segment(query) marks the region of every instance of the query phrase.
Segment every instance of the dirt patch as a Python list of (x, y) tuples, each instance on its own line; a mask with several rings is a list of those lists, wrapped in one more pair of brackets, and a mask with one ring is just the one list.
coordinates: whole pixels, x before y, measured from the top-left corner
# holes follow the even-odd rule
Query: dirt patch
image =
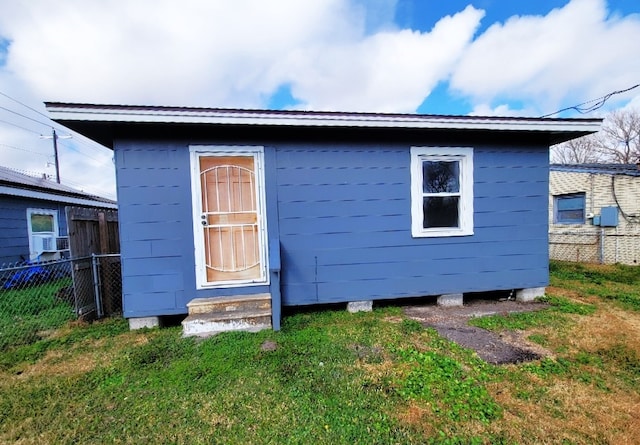
[(514, 313), (539, 310), (549, 307), (544, 303), (521, 303), (510, 300), (503, 301), (489, 300), (473, 300), (460, 307), (443, 307), (432, 304), (404, 307), (406, 316), (417, 321), (426, 327), (434, 328), (441, 336), (462, 346), (476, 351), (478, 356), (489, 363), (496, 364), (518, 363), (534, 360), (546, 355), (544, 350), (538, 346), (532, 344), (516, 333), (510, 332), (499, 334), (488, 331), (484, 329), (468, 325), (468, 320), (473, 317)]

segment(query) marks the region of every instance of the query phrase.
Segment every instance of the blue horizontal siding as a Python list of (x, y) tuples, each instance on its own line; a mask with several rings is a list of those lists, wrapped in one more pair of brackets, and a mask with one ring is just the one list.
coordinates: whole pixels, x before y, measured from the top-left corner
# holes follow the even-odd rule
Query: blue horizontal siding
[(115, 143), (115, 155), (117, 162), (117, 172), (122, 260), (124, 307), (124, 317), (137, 317), (187, 313), (187, 303), (194, 298), (270, 292), (268, 286), (254, 286), (200, 290), (196, 290), (193, 223), (189, 150), (187, 142), (149, 141), (130, 141), (122, 140)]
[[(375, 182), (364, 182), (349, 184), (342, 183), (338, 184), (323, 184), (322, 186), (326, 196), (331, 197), (347, 196), (351, 200), (374, 199), (406, 199), (409, 193), (406, 189), (404, 181), (394, 182), (378, 180)], [(283, 203), (292, 202), (307, 202), (310, 194), (313, 194), (313, 188), (318, 186), (314, 184), (306, 184), (302, 185), (280, 185), (278, 191), (278, 200)]]
[(407, 199), (388, 199), (384, 200), (373, 197), (366, 199), (353, 199), (337, 197), (333, 199), (322, 199), (313, 201), (299, 202), (281, 202), (279, 214), (281, 219), (285, 219), (289, 217), (297, 218), (303, 216), (308, 219), (315, 219), (337, 217), (345, 218), (354, 217), (366, 217), (370, 219), (373, 216), (393, 215), (406, 214)]
[(485, 196), (506, 197), (513, 196), (512, 187), (519, 187), (523, 185), (529, 186), (546, 188), (546, 180), (535, 180), (531, 181), (521, 180), (516, 181), (489, 182), (476, 182), (474, 186), (474, 192), (480, 196)]
[[(324, 303), (545, 286), (548, 279), (547, 253), (548, 151), (546, 147), (495, 147), (478, 145), (474, 149), (474, 232), (473, 236), (414, 239), (411, 235), (410, 144), (305, 143), (273, 142), (266, 146), (267, 199), (269, 238), (280, 239), (282, 299), (285, 305)], [(123, 290), (125, 297), (125, 316), (157, 315), (186, 312), (186, 303), (197, 296), (216, 296), (270, 291), (268, 286), (224, 289), (196, 290), (188, 141), (117, 141), (116, 149), (123, 263)]]
[(537, 255), (524, 254), (473, 256), (472, 252), (464, 252), (468, 256), (454, 255), (448, 258), (413, 260), (394, 260), (383, 263), (373, 263), (368, 261), (359, 263), (346, 264), (342, 263), (334, 264), (327, 264), (323, 258), (319, 258), (320, 263), (318, 269), (317, 278), (318, 282), (347, 281), (357, 281), (367, 279), (380, 279), (388, 276), (400, 279), (405, 278), (428, 276), (437, 276), (451, 274), (465, 274), (470, 271), (474, 273), (535, 268), (538, 264)]
[[(398, 298), (448, 294), (453, 289), (457, 292), (478, 292), (490, 290), (508, 290), (516, 288), (537, 287), (542, 287), (547, 285), (548, 268), (512, 270), (507, 274), (503, 271), (462, 272), (456, 271), (450, 271), (434, 275), (422, 275), (414, 277), (378, 277), (370, 280), (350, 281), (335, 281), (318, 284), (319, 294), (327, 296), (320, 301), (324, 303), (333, 303), (366, 299), (387, 299), (391, 296)], [(428, 292), (425, 292), (425, 282), (429, 283)], [(370, 290), (365, 295), (362, 290)], [(310, 304), (315, 302), (303, 303)]]
[[(128, 318), (135, 317), (139, 317), (155, 315), (169, 315), (175, 313), (181, 313), (185, 310), (178, 311), (176, 301), (179, 296), (172, 292), (157, 292), (140, 291), (136, 292), (131, 292), (123, 293), (123, 308), (124, 316)], [(127, 280), (123, 278), (123, 289), (127, 284)]]
[(10, 196), (0, 196), (0, 265), (4, 264), (13, 263), (25, 259), (29, 259), (29, 246), (27, 212), (28, 208), (55, 210), (58, 212), (58, 220), (59, 236), (67, 236), (67, 228), (65, 210), (65, 205), (60, 203), (36, 199)]
[[(290, 305), (465, 292), (544, 286), (548, 281), (547, 212), (547, 149), (543, 147), (497, 149), (476, 147), (474, 151), (474, 236), (412, 239), (410, 228), (410, 180), (408, 147), (400, 146), (375, 153), (356, 147), (339, 150), (325, 150), (311, 145), (304, 148), (278, 151), (279, 221), (283, 260), (283, 303)], [(366, 165), (358, 165), (362, 159)]]
[(196, 297), (195, 282), (195, 262), (193, 254), (194, 245), (191, 209), (191, 191), (188, 148), (187, 143), (139, 141), (124, 141), (117, 141), (114, 151), (116, 157), (122, 263), (124, 310), (126, 317), (186, 313), (186, 303)]
[[(425, 257), (424, 249), (417, 249), (411, 245), (386, 247), (346, 248), (325, 249), (318, 250), (319, 255), (312, 257), (305, 263), (298, 263), (298, 266), (307, 265), (315, 265), (316, 256), (323, 265), (334, 266), (352, 266), (356, 264), (404, 264), (408, 263), (415, 264), (423, 262), (437, 262), (451, 260), (462, 260), (471, 259), (483, 261), (489, 258), (508, 258), (508, 261), (516, 261), (521, 257), (529, 257), (533, 255), (545, 254), (548, 246), (542, 245), (532, 246), (529, 240), (521, 240), (508, 243), (500, 243), (492, 249), (491, 254), (486, 256), (472, 252), (472, 249), (480, 247), (486, 244), (481, 242), (472, 242), (461, 245), (452, 245), (447, 249), (438, 249), (438, 252)], [(288, 251), (294, 257), (301, 257), (304, 249)], [(502, 267), (502, 265), (498, 266), (499, 262), (491, 262), (480, 267)]]
[[(119, 200), (120, 207), (127, 205), (138, 205), (149, 206), (149, 211), (155, 210), (155, 206), (162, 205), (174, 205), (182, 203), (184, 198), (184, 188), (177, 185), (157, 185), (151, 186), (145, 184), (137, 186), (123, 186), (119, 188), (122, 196)], [(153, 195), (161, 195), (163, 199), (160, 204), (156, 199), (150, 203), (146, 200)]]

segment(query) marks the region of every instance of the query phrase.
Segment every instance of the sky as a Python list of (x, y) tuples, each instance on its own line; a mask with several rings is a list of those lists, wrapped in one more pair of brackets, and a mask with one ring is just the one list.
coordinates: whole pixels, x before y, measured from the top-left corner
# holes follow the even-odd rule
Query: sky
[[(46, 101), (109, 104), (193, 106), (208, 107), (505, 116), (541, 116), (593, 100), (640, 84), (640, 0), (625, 0), (113, 0), (0, 0), (0, 165), (54, 178), (52, 129), (59, 135), (60, 182), (94, 194), (115, 198), (115, 178), (112, 152), (50, 121), (42, 104)], [(599, 117), (616, 108), (640, 108), (640, 87), (611, 96), (600, 109), (584, 115), (571, 108), (554, 117)]]

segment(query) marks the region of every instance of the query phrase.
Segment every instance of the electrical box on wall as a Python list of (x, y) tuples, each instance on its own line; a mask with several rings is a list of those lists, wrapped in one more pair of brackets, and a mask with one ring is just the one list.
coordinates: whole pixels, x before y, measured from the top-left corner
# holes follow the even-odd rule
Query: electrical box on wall
[(604, 227), (618, 227), (618, 211), (617, 207), (602, 207), (601, 212), (600, 225)]

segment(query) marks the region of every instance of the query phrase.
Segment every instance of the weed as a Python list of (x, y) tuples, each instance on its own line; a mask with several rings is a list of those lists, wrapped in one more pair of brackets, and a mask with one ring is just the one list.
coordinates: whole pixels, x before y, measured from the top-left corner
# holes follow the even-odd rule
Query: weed
[(640, 291), (635, 293), (618, 293), (620, 294), (605, 293), (601, 295), (604, 299), (612, 300), (618, 302), (623, 308), (636, 311), (640, 311)]
[(543, 326), (562, 326), (566, 321), (566, 317), (556, 311), (544, 310), (540, 311), (517, 313), (474, 318), (470, 320), (469, 324), (489, 330), (497, 331), (504, 330), (523, 330), (534, 327)]
[(523, 365), (523, 369), (543, 378), (548, 378), (556, 376), (562, 376), (568, 374), (571, 368), (571, 364), (568, 360), (561, 358), (556, 359), (544, 358), (536, 363), (530, 363)]
[(424, 329), (420, 323), (415, 320), (409, 319), (404, 319), (401, 324), (401, 330), (403, 334), (408, 335), (418, 332), (422, 331)]
[(398, 382), (400, 395), (407, 398), (415, 397), (423, 399), (430, 404), (435, 414), (441, 414), (454, 421), (477, 420), (488, 422), (499, 417), (501, 412), (500, 407), (491, 397), (483, 384), (488, 378), (485, 372), (480, 371), (475, 373), (465, 372), (458, 362), (442, 354), (431, 351), (421, 352), (411, 348), (400, 351), (400, 357), (414, 366), (407, 377)]
[(529, 340), (542, 346), (545, 347), (549, 344), (549, 340), (547, 335), (541, 334), (532, 334), (528, 336)]
[(625, 344), (619, 343), (605, 349), (600, 349), (595, 352), (596, 360), (601, 361), (606, 368), (616, 373), (619, 378), (635, 391), (639, 392), (640, 384), (640, 357), (636, 351), (626, 346)]
[(551, 296), (545, 296), (540, 300), (551, 304), (549, 309), (531, 312), (514, 313), (503, 315), (496, 315), (471, 319), (469, 324), (489, 330), (497, 331), (504, 330), (523, 330), (538, 327), (559, 327), (566, 326), (569, 321), (563, 314), (568, 314), (591, 315), (596, 311), (596, 305), (575, 302), (563, 297)]
[(563, 313), (583, 315), (591, 315), (597, 310), (596, 306), (592, 304), (588, 304), (570, 300), (564, 297), (548, 295), (540, 299), (541, 301), (549, 303), (555, 311)]

